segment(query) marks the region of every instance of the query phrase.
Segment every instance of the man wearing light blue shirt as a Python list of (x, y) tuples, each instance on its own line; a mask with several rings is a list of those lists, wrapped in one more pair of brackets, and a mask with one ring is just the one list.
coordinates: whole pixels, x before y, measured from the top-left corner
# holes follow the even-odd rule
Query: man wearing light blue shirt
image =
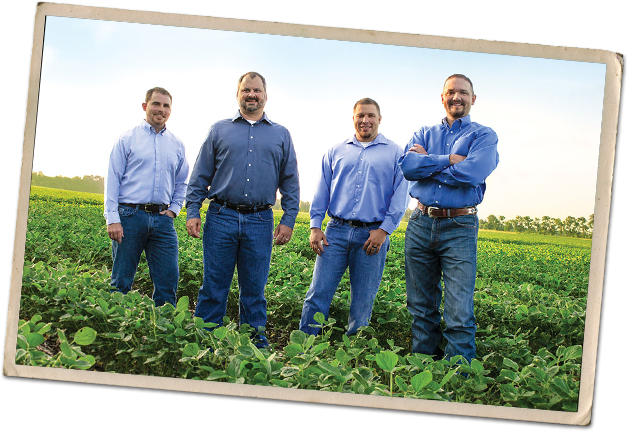
[[(264, 291), (269, 271), (273, 240), (279, 245), (286, 244), (290, 239), (299, 208), (300, 191), (296, 157), (290, 133), (286, 128), (270, 120), (264, 112), (266, 98), (266, 81), (258, 72), (248, 72), (239, 78), (237, 96), (240, 108), (234, 117), (219, 121), (211, 127), (195, 162), (186, 197), (187, 217), (186, 227), (189, 235), (199, 239), (201, 226), (200, 209), (204, 199), (210, 199), (202, 234), (203, 248), (203, 284), (199, 292), (195, 315), (206, 321), (222, 325), (234, 270), (237, 266), (240, 295), (240, 323), (250, 325), (257, 347), (267, 347), (268, 343), (264, 330), (267, 320)], [(274, 229), (274, 216), (271, 207), (275, 202), (278, 189), (281, 194), (281, 203), (284, 213), (278, 225)]]
[[(410, 181), (410, 195), (418, 200), (418, 204), (411, 216), (406, 230), (405, 245), (405, 260), (407, 303), (412, 319), (412, 352), (450, 358), (461, 354), (469, 363), (476, 355), (475, 333), (476, 329), (473, 300), (476, 276), (478, 225), (477, 206), (483, 200), (487, 179), (499, 162), (496, 133), (490, 128), (471, 121), (469, 113), (476, 99), (471, 81), (465, 75), (455, 74), (446, 79), (441, 97), (447, 116), (436, 126), (422, 128), (413, 135), (400, 162), (405, 177)], [(443, 319), (447, 327), (441, 331), (441, 314), (439, 309), (444, 290)], [(443, 336), (447, 342), (443, 352), (440, 346)], [(445, 288), (441, 289), (441, 277)]]
[[(310, 210), (311, 223), (310, 247), (317, 253), (312, 283), (306, 295), (301, 316), (300, 329), (309, 334), (320, 333), (313, 316), (320, 311), (327, 320), (331, 302), (345, 270), (349, 267), (351, 290), (351, 301), (347, 331), (349, 335), (356, 333), (359, 327), (368, 326), (373, 305), (383, 273), (386, 256), (389, 246), (389, 236), (398, 226), (405, 212), (408, 202), (407, 189), (408, 185), (397, 162), (403, 153), (401, 148), (378, 132), (381, 117), (379, 105), (372, 99), (360, 99), (354, 106), (353, 119), (356, 132), (353, 137), (331, 148), (323, 158), (321, 175)], [(321, 229), (326, 213), (331, 217), (324, 234)]]
[(131, 289), (141, 254), (145, 252), (150, 275), (154, 285), (153, 299), (158, 307), (167, 302), (175, 304), (179, 277), (178, 262), (178, 239), (174, 227), (174, 219), (182, 208), (189, 169), (182, 142), (165, 127), (171, 112), (172, 97), (164, 88), (156, 87), (147, 92), (143, 108), (147, 117), (139, 125), (121, 135), (116, 142), (111, 153), (106, 184), (105, 201), (105, 214), (108, 234), (112, 241), (113, 262), (111, 284), (116, 291), (128, 293)]

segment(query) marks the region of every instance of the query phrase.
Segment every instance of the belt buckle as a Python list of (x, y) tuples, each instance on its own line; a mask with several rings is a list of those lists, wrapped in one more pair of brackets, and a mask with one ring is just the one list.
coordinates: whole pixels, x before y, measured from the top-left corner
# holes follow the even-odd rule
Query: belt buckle
[(431, 218), (437, 218), (437, 217), (432, 215), (433, 210), (435, 211), (440, 209), (441, 208), (430, 206), (428, 206), (427, 209), (427, 215)]

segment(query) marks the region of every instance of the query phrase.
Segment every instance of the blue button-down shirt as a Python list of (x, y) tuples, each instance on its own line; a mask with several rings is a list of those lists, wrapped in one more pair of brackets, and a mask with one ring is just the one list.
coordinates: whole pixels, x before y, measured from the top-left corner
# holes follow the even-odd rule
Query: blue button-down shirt
[[(440, 125), (429, 127), (423, 127), (415, 133), (405, 148), (406, 152), (399, 162), (405, 176), (410, 182), (410, 195), (425, 205), (443, 208), (459, 208), (477, 205), (482, 202), (486, 187), (485, 180), (493, 172), (499, 161), (497, 146), (498, 139), (496, 133), (490, 128), (471, 121), (469, 115), (457, 120), (450, 127), (445, 117)], [(465, 160), (453, 165), (449, 161), (449, 154), (466, 156)], [(415, 144), (419, 144), (427, 151), (427, 155), (407, 151)]]
[(205, 198), (213, 198), (239, 205), (257, 206), (275, 203), (278, 188), (282, 196), (281, 203), (284, 212), (280, 223), (292, 228), (299, 210), (300, 191), (296, 155), (289, 131), (284, 127), (269, 120), (265, 113), (259, 121), (251, 124), (238, 112), (235, 117), (219, 121), (211, 127), (199, 153), (191, 175), (186, 198), (187, 218), (200, 218), (199, 210)]
[(186, 190), (189, 167), (185, 157), (185, 149), (183, 143), (165, 127), (157, 133), (149, 123), (144, 120), (139, 125), (121, 135), (114, 145), (110, 157), (106, 186), (104, 215), (108, 224), (119, 223), (118, 203), (153, 204), (169, 205), (169, 209), (178, 215), (183, 205)]
[(365, 222), (382, 222), (380, 228), (391, 234), (398, 226), (408, 205), (408, 185), (397, 162), (403, 153), (402, 148), (379, 134), (366, 148), (354, 137), (332, 147), (324, 156), (322, 162), (322, 170), (315, 195), (310, 209), (311, 227), (320, 228), (327, 212), (332, 217)]

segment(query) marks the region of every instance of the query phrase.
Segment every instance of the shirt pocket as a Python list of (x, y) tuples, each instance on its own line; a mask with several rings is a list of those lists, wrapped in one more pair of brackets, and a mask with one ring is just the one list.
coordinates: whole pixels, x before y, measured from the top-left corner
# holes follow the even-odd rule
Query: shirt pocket
[(176, 173), (179, 163), (179, 159), (177, 155), (178, 154), (174, 154), (170, 153), (171, 154), (167, 154), (166, 163), (166, 168), (167, 172), (172, 173)]
[(262, 162), (278, 167), (280, 166), (282, 158), (283, 152), (281, 143), (274, 143), (270, 142), (268, 143), (264, 143), (260, 146), (261, 158)]
[(371, 161), (366, 169), (367, 177), (368, 182), (377, 185), (381, 187), (388, 183), (390, 177), (390, 173), (391, 169), (385, 164), (381, 162), (377, 161)]

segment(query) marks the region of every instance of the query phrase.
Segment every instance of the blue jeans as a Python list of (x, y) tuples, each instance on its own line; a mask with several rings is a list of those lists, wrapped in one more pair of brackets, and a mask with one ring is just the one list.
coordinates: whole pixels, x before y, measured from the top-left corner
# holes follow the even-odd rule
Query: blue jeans
[(211, 322), (221, 325), (226, 314), (228, 296), (235, 267), (237, 266), (238, 282), (240, 290), (239, 313), (240, 324), (248, 324), (256, 331), (262, 347), (267, 345), (266, 337), (258, 328), (266, 326), (267, 318), (264, 291), (269, 272), (272, 249), (274, 224), (273, 213), (271, 209), (249, 214), (242, 214), (212, 202), (208, 208), (203, 233), (203, 263), (204, 267), (203, 284), (199, 292), (195, 316), (200, 317), (207, 323)]
[(369, 255), (361, 248), (368, 239), (370, 230), (378, 229), (377, 225), (366, 228), (352, 227), (333, 219), (327, 225), (325, 233), (329, 245), (324, 247), (322, 255), (316, 257), (312, 282), (304, 301), (299, 329), (305, 333), (317, 335), (321, 328), (310, 327), (311, 324), (319, 325), (314, 319), (314, 313), (321, 312), (328, 319), (330, 306), (334, 295), (345, 271), (349, 266), (349, 271), (351, 290), (351, 302), (349, 314), (347, 335), (356, 333), (359, 327), (368, 326), (372, 311), (373, 303), (377, 294), (382, 277), (387, 252), (390, 244), (388, 236), (377, 254)]
[(120, 244), (112, 240), (112, 251), (113, 263), (111, 281), (111, 285), (115, 290), (126, 294), (131, 290), (142, 252), (144, 252), (149, 269), (149, 273), (154, 286), (153, 297), (156, 306), (160, 306), (167, 302), (176, 305), (176, 295), (179, 277), (178, 258), (178, 240), (174, 225), (174, 221), (171, 217), (157, 213), (148, 213), (144, 211), (120, 205), (118, 210), (124, 235)]
[[(407, 301), (408, 309), (413, 318), (412, 329), (412, 351), (440, 357), (443, 352), (438, 348), (443, 336), (448, 341), (443, 355), (450, 358), (456, 355), (461, 355), (470, 362), (476, 355), (475, 335), (476, 329), (473, 298), (476, 278), (477, 256), (478, 219), (476, 214), (460, 216), (452, 218), (432, 218), (416, 209), (411, 216), (406, 230), (405, 243), (405, 264)], [(444, 303), (443, 318), (447, 328), (441, 331), (441, 314), (439, 309), (443, 295), (441, 284), (441, 273), (444, 287)]]

